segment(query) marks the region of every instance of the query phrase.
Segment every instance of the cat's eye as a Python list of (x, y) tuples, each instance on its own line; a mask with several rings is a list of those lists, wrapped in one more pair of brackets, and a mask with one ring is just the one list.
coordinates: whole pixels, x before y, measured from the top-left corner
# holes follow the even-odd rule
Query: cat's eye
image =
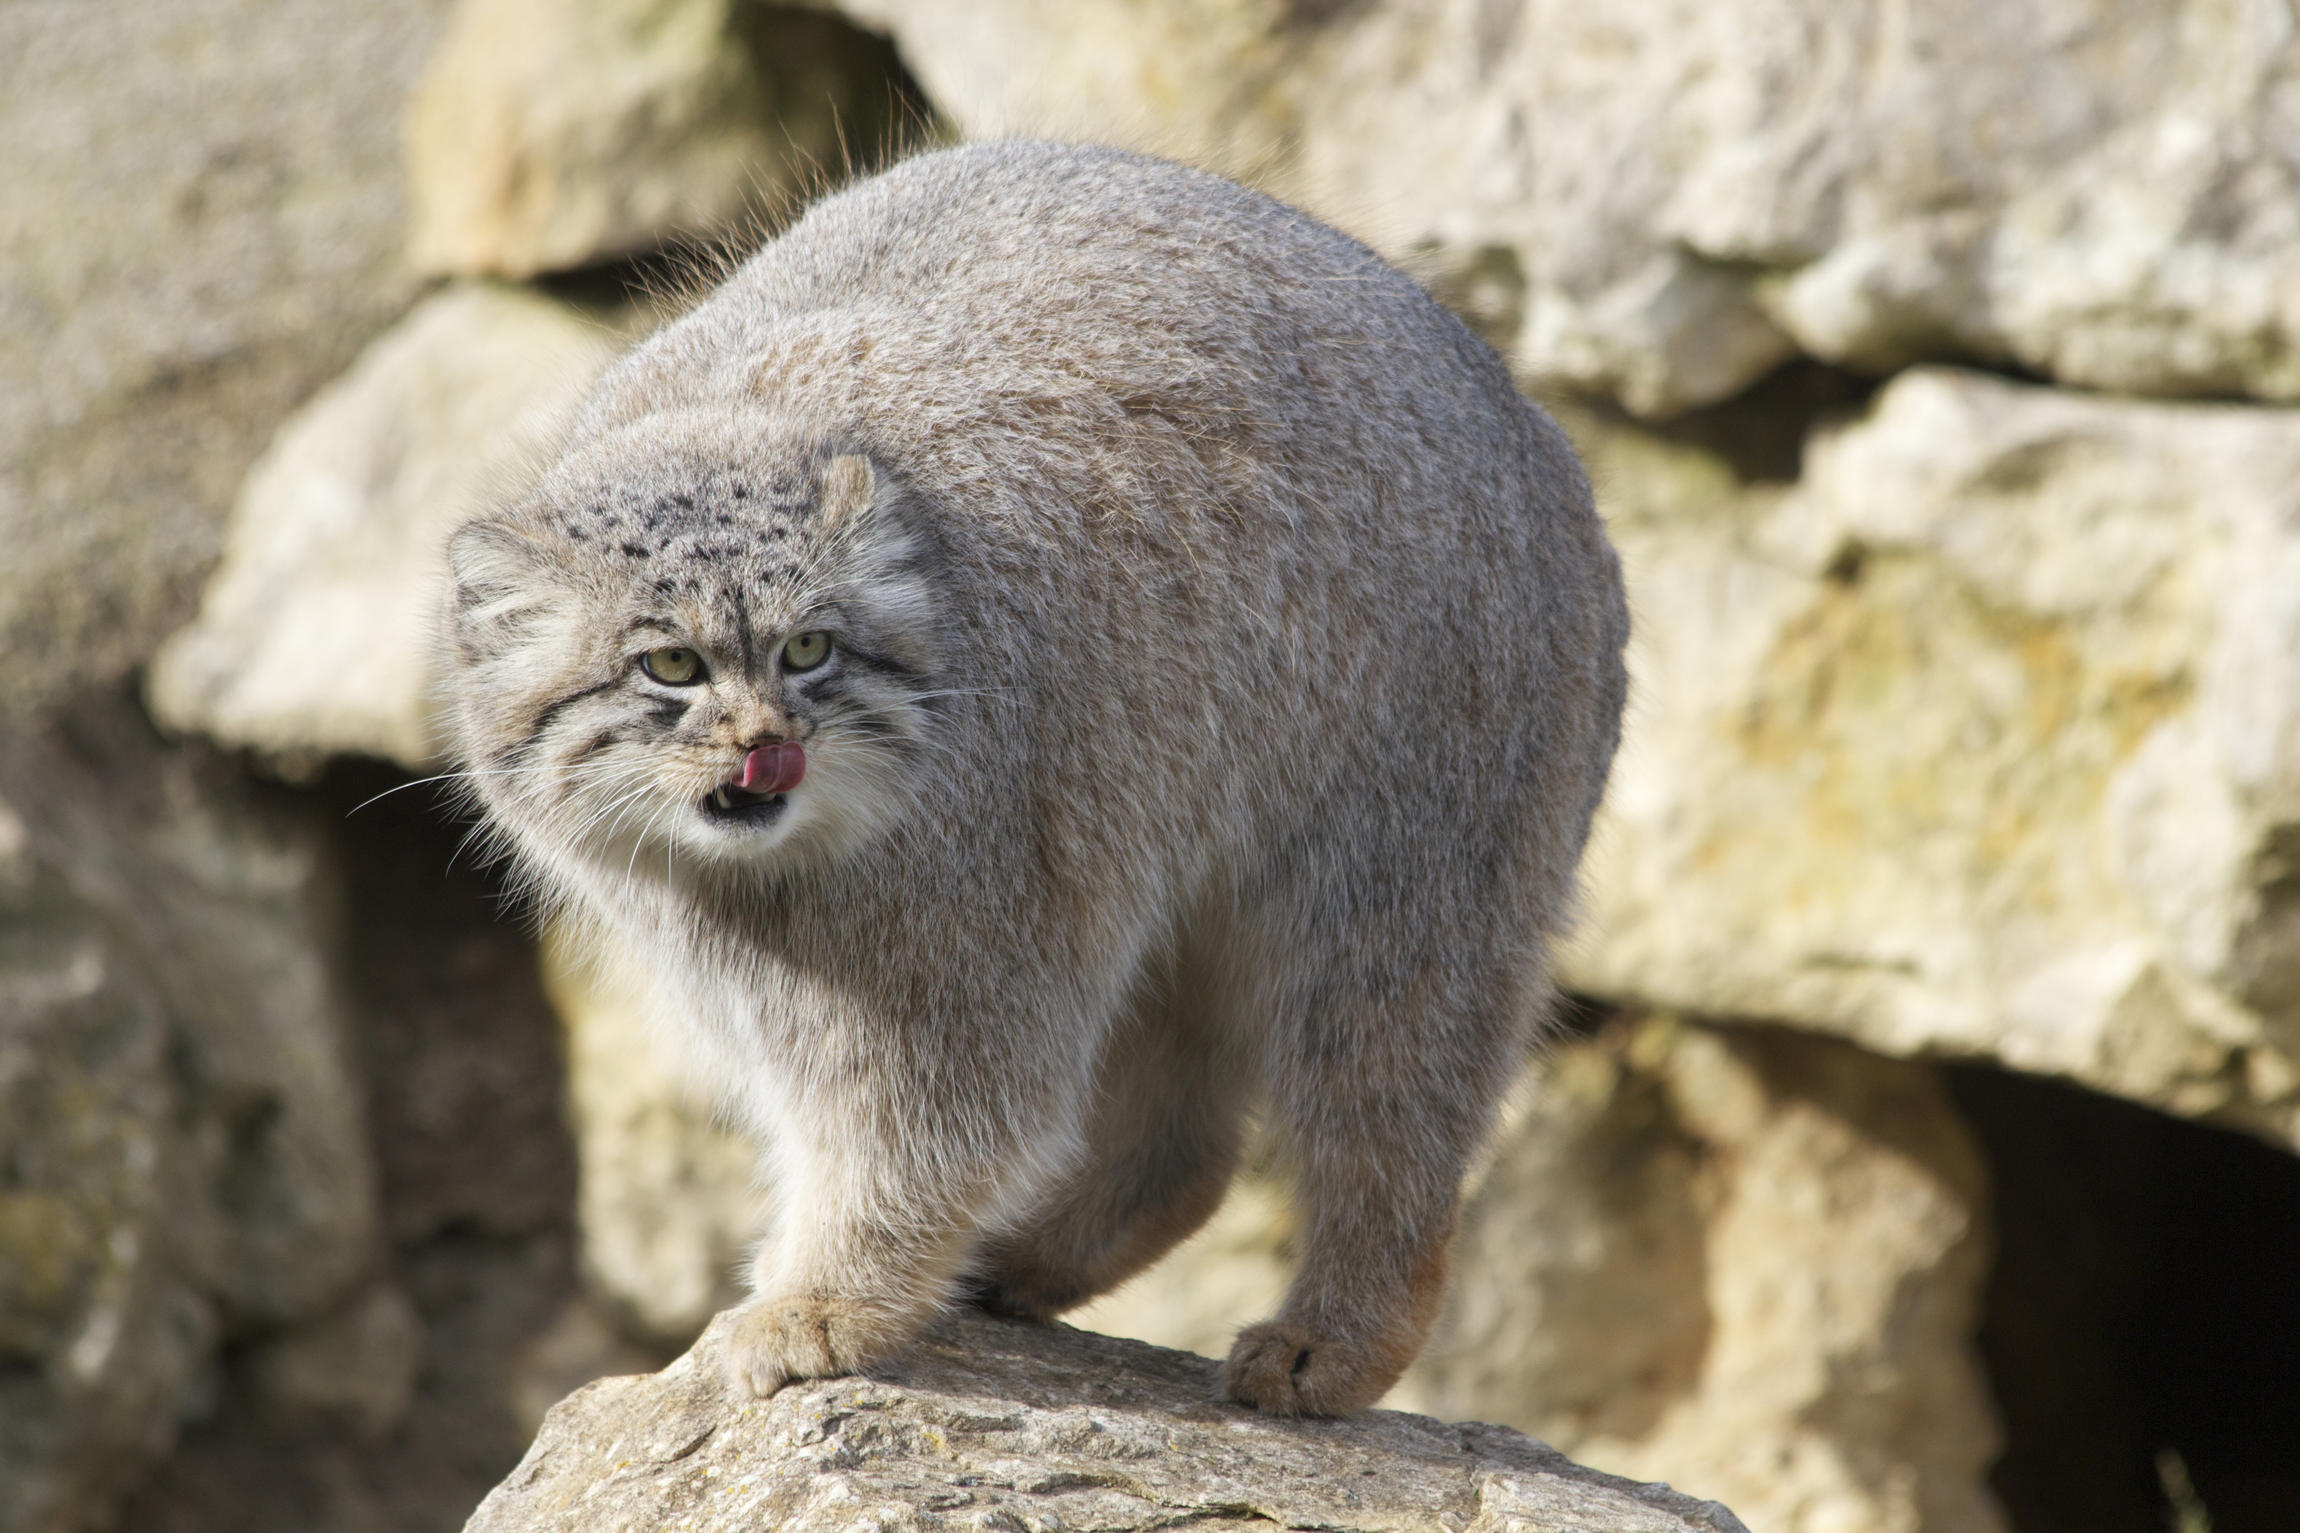
[(831, 647), (830, 635), (821, 631), (811, 631), (795, 635), (785, 642), (782, 651), (782, 663), (787, 671), (806, 671), (818, 667), (828, 658)]
[(639, 658), (640, 669), (650, 678), (663, 684), (677, 686), (691, 685), (706, 679), (700, 656), (690, 648), (666, 647), (648, 651)]

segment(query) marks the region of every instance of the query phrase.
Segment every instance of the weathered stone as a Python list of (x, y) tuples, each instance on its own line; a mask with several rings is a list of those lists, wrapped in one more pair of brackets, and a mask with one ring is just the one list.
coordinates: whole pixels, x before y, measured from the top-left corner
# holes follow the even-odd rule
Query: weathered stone
[[(118, 1526), (139, 1533), (370, 1533), (455, 1528), (526, 1450), (543, 1411), (527, 1407), (544, 1334), (576, 1290), (572, 1246), (573, 1160), (564, 1125), (557, 1028), (539, 990), (533, 948), (497, 882), (456, 851), (463, 827), (443, 822), (419, 790), (368, 801), (396, 775), (364, 765), (331, 771), (314, 792), (267, 792), (310, 813), (346, 869), (346, 962), (368, 1087), (367, 1125), (384, 1192), (390, 1286), (412, 1304), (418, 1333), (378, 1284), (283, 1332), (239, 1338), (181, 1443), (122, 1511)], [(597, 1374), (572, 1372), (586, 1360), (552, 1351), (553, 1400)], [(656, 1367), (669, 1358), (593, 1356), (605, 1373)], [(415, 1390), (396, 1426), (375, 1432), (398, 1405), (403, 1380)]]
[(401, 1423), (413, 1402), (423, 1348), (423, 1324), (403, 1292), (387, 1284), (377, 1284), (337, 1311), (260, 1344), (243, 1361), (243, 1371), (256, 1407), (276, 1423), (307, 1431), (316, 1426), (337, 1426), (363, 1442), (381, 1439)]
[(1250, 175), (1321, 210), (1436, 277), (1500, 269), (1515, 363), (1536, 381), (1603, 391), (1654, 415), (1728, 396), (1794, 351), (1879, 370), (1924, 357), (2010, 359), (2067, 382), (2141, 392), (2300, 396), (2300, 51), (2288, 11), (2266, 0), (2202, 9), (2168, 0), (1892, 5), (1879, 0), (1641, 0), (1632, 4), (1307, 3), (1046, 5), (1035, 0), (840, 0), (850, 15), (892, 30), (931, 97), (971, 133), (1047, 131), (1120, 139)]
[(479, 285), (449, 288), (429, 299), (368, 349), (355, 367), (291, 418), (248, 479), (227, 531), (224, 556), (192, 624), (166, 642), (151, 670), (149, 696), (156, 717), (167, 725), (283, 757), (359, 752), (419, 767), (432, 760), (431, 675), (443, 542), (455, 526), (516, 485), (550, 447), (589, 387), (622, 348), (604, 317), (518, 289)]
[(96, 1518), (174, 1438), (180, 1418), (202, 1398), (219, 1338), (273, 1332), (329, 1310), (358, 1282), (377, 1257), (375, 1188), (335, 967), (328, 869), (307, 831), (264, 811), (92, 702), (76, 739), (0, 733), (0, 740), (0, 1107), (0, 1399), (0, 1527), (47, 1533)]
[[(1644, 1018), (1555, 1049), (1528, 1076), (1466, 1203), (1446, 1308), (1426, 1350), (1388, 1400), (1409, 1410), (1503, 1422), (1608, 1472), (1655, 1477), (1733, 1505), (1756, 1525), (1789, 1533), (1895, 1533), (2004, 1526), (1983, 1479), (1998, 1443), (1971, 1339), (1987, 1265), (1987, 1191), (1978, 1156), (1930, 1066), (1873, 1058), (1838, 1042)], [(1081, 1325), (1221, 1356), (1237, 1328), (1270, 1311), (1288, 1272), (1289, 1227), (1275, 1182), (1245, 1179), (1211, 1226), (1133, 1284), (1078, 1313)]]
[(610, 954), (580, 954), (564, 929), (554, 929), (544, 945), (544, 983), (566, 1031), (570, 1112), (579, 1168), (577, 1212), (584, 1280), (626, 1329), (643, 1338), (684, 1346), (716, 1312), (741, 1298), (740, 1260), (759, 1236), (763, 1214), (755, 1150), (709, 1120), (710, 1103), (690, 1085), (673, 1037), (652, 1022), (647, 981), (634, 964)]
[(413, 298), (413, 276), (405, 268), (397, 114), (439, 23), (436, 0), (197, 0), (146, 9), (28, 0), (0, 7), (0, 146), (7, 169), (0, 209), (0, 559), (0, 679), (0, 707), (21, 709), (72, 698), (124, 675), (189, 614), (234, 489), (280, 418)]
[(1787, 1533), (1911, 1533), (2005, 1527), (1984, 1478), (1998, 1447), (1993, 1411), (1972, 1342), (1988, 1261), (1987, 1181), (1973, 1143), (1931, 1069), (1792, 1034), (1719, 1032), (1655, 1018), (1558, 1051), (1466, 1212), (1449, 1309), (1400, 1395), (1418, 1408), (1505, 1421), (1611, 1472), (1666, 1478), (1734, 1505), (1757, 1525)]
[(596, 1382), (553, 1411), (528, 1457), (471, 1518), (467, 1533), (678, 1526), (694, 1530), (898, 1528), (999, 1530), (1296, 1527), (1530, 1533), (1740, 1533), (1743, 1524), (1721, 1505), (1592, 1472), (1509, 1430), (1376, 1412), (1345, 1423), (1280, 1423), (1218, 1401), (1212, 1361), (1053, 1326), (1035, 1327), (970, 1315), (953, 1317), (905, 1360), (868, 1379), (803, 1381), (760, 1403), (731, 1399), (722, 1381), (719, 1327), (662, 1375)]
[(872, 154), (884, 144), (896, 107), (886, 46), (824, 16), (730, 0), (463, 0), (412, 101), (406, 137), (413, 209), (412, 260), (423, 271), (451, 275), (526, 275), (576, 268), (659, 246), (674, 237), (712, 237), (775, 208), (846, 159), (847, 146)]
[(1719, 461), (1627, 432), (1584, 432), (1630, 577), (1640, 697), (1592, 845), (1585, 931), (1564, 967), (1571, 985), (1602, 996), (1837, 1031), (1883, 1053), (1977, 1056), (2300, 1142), (2300, 583), (2300, 412), (2102, 400), (1943, 370), (1901, 375), (1863, 419), (1819, 436), (1794, 491), (1740, 490)]

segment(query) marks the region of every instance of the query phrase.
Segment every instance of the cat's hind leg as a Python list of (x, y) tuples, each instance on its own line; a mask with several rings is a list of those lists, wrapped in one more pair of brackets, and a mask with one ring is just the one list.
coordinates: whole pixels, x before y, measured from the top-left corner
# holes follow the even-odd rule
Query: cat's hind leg
[(1527, 965), (1510, 964), (1506, 936), (1469, 904), (1450, 905), (1434, 918), (1409, 889), (1394, 904), (1378, 888), (1361, 889), (1346, 929), (1328, 929), (1322, 942), (1306, 929), (1266, 949), (1292, 956), (1273, 976), (1269, 1075), (1270, 1129), (1294, 1180), (1299, 1267), (1279, 1314), (1239, 1333), (1222, 1371), (1224, 1393), (1273, 1415), (1346, 1415), (1378, 1401), (1420, 1350), (1442, 1298), (1462, 1179), (1513, 1069), (1540, 982)]

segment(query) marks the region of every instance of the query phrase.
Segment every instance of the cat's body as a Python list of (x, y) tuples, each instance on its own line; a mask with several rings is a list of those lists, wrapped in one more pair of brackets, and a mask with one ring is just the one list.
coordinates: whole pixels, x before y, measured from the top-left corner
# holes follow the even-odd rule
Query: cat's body
[(758, 1389), (888, 1356), (954, 1296), (1047, 1315), (1110, 1288), (1186, 1235), (1216, 1206), (1237, 1160), (1242, 1114), (1258, 1103), (1298, 1182), (1300, 1276), (1280, 1317), (1242, 1333), (1224, 1378), (1232, 1395), (1277, 1412), (1347, 1412), (1375, 1399), (1417, 1351), (1440, 1290), (1461, 1173), (1544, 1005), (1543, 943), (1565, 923), (1576, 864), (1618, 734), (1626, 621), (1617, 568), (1567, 444), (1483, 345), (1391, 268), (1327, 227), (1211, 176), (1108, 151), (1003, 143), (930, 154), (830, 198), (606, 378), (559, 462), (527, 501), (458, 535), (452, 719), (486, 808), (546, 889), (652, 961), (741, 1116), (765, 1144), (779, 1208), (734, 1340), (736, 1368)]

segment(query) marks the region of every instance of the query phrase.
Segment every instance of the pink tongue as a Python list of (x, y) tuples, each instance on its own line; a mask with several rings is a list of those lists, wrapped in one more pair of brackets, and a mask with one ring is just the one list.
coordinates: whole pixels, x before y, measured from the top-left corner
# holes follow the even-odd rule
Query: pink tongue
[(745, 757), (734, 785), (749, 792), (769, 796), (785, 793), (798, 786), (806, 773), (805, 749), (795, 741), (753, 748)]

